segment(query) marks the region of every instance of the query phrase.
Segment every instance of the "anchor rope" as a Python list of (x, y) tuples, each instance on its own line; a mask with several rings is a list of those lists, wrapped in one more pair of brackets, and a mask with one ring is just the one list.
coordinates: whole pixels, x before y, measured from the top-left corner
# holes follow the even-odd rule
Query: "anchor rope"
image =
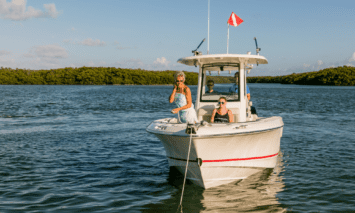
[(184, 191), (186, 181), (187, 173), (188, 166), (189, 160), (190, 151), (191, 147), (192, 137), (192, 131), (191, 129), (190, 135), (190, 139), (188, 152), (186, 165), (184, 179), (182, 190), (180, 202), (179, 206), (177, 210), (181, 207), (181, 213), (183, 212), (182, 209), (182, 203)]

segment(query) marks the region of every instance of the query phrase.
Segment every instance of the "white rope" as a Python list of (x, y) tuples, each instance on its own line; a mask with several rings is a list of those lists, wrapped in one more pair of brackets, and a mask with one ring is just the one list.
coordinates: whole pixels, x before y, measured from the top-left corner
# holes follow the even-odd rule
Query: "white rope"
[(181, 195), (180, 204), (177, 210), (181, 207), (181, 213), (183, 212), (182, 209), (182, 203), (184, 191), (186, 181), (187, 173), (188, 166), (189, 160), (190, 151), (191, 147), (192, 137), (192, 131), (191, 129), (190, 138), (188, 153), (187, 160), (185, 171), (185, 174), (184, 179), (182, 191)]

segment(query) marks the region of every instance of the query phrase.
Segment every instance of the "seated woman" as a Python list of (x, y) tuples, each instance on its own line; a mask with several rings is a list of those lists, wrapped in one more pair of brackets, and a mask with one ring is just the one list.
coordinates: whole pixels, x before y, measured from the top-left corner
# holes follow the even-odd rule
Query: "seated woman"
[(184, 84), (185, 80), (185, 75), (182, 71), (175, 73), (175, 82), (173, 91), (169, 98), (169, 102), (171, 103), (175, 102), (178, 108), (173, 109), (171, 112), (174, 114), (179, 113), (179, 118), (181, 122), (186, 123), (194, 123), (198, 122), (197, 116), (192, 101), (191, 94), (191, 90)]
[(234, 117), (231, 110), (228, 110), (226, 106), (227, 105), (227, 101), (225, 97), (220, 97), (218, 102), (220, 106), (218, 109), (214, 109), (212, 113), (211, 119), (211, 123), (230, 123), (234, 122)]

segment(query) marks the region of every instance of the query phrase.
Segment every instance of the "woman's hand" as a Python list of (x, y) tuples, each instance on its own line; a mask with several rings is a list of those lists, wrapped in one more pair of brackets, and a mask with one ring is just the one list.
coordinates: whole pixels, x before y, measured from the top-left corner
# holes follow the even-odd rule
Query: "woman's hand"
[(178, 108), (176, 108), (172, 110), (171, 113), (175, 114), (179, 112), (181, 110)]
[(173, 103), (175, 96), (175, 94), (177, 90), (177, 86), (178, 85), (174, 84), (174, 88), (171, 95), (170, 94), (169, 101), (171, 103)]

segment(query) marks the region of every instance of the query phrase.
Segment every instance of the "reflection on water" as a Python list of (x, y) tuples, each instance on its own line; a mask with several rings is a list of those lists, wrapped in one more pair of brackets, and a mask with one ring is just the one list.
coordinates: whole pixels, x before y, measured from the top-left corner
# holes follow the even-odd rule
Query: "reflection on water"
[(238, 182), (220, 186), (215, 188), (208, 189), (203, 192), (203, 198), (201, 201), (205, 208), (202, 212), (246, 212), (250, 211), (265, 212), (283, 212), (285, 211), (277, 200), (277, 193), (283, 190), (284, 184), (280, 175), (283, 168), (281, 152), (280, 154), (275, 169), (265, 169), (247, 178)]
[[(265, 169), (243, 180), (229, 184), (223, 185), (205, 190), (188, 182), (185, 188), (183, 200), (183, 212), (246, 212), (250, 211), (257, 212), (285, 212), (285, 210), (278, 201), (277, 194), (282, 191), (284, 187), (283, 178), (279, 172), (283, 172), (282, 152), (278, 157), (276, 168), (272, 169)], [(155, 204), (149, 204), (144, 207), (143, 212), (176, 212), (180, 201), (181, 191), (183, 181), (183, 177), (176, 169), (171, 168), (169, 174), (168, 183), (179, 189), (167, 199)]]

